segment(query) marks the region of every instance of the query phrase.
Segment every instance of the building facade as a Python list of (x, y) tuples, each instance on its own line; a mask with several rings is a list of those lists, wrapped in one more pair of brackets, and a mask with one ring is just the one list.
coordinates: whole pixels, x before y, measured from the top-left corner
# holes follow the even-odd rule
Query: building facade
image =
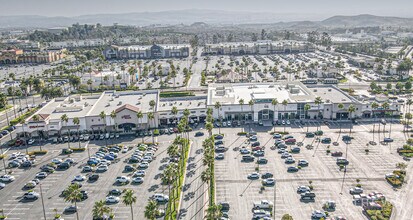
[(158, 45), (154, 44), (150, 46), (117, 46), (113, 45), (107, 48), (103, 52), (103, 54), (106, 59), (150, 59), (173, 58), (181, 58), (189, 56), (189, 46), (185, 45)]
[(0, 52), (0, 64), (4, 64), (5, 65), (9, 64), (30, 63), (49, 63), (57, 61), (62, 59), (66, 57), (66, 49), (51, 50), (29, 51), (24, 51), (20, 49), (8, 49), (10, 50), (5, 50)]
[(264, 40), (266, 41), (248, 42), (225, 43), (217, 44), (208, 44), (204, 47), (202, 55), (248, 55), (263, 54), (261, 55), (269, 54), (294, 53), (311, 52), (315, 52), (315, 47), (311, 43), (296, 41), (279, 41), (275, 42), (268, 40)]
[[(32, 136), (39, 136), (48, 137), (76, 131), (95, 133), (109, 132), (132, 133), (150, 129), (175, 126), (184, 115), (184, 110), (189, 110), (189, 123), (201, 123), (205, 121), (207, 109), (213, 108), (213, 118), (242, 123), (255, 123), (270, 127), (276, 120), (339, 120), (366, 119), (383, 116), (388, 114), (399, 115), (403, 107), (403, 103), (390, 100), (385, 97), (368, 97), (354, 98), (333, 85), (305, 85), (297, 81), (286, 82), (251, 84), (247, 83), (233, 84), (210, 84), (207, 93), (186, 97), (160, 98), (159, 90), (135, 91), (106, 91), (99, 95), (85, 96), (74, 96), (51, 100), (37, 112), (39, 120), (34, 121), (32, 117), (27, 119), (25, 123), (17, 125), (17, 133)], [(370, 105), (374, 102), (381, 104), (388, 102), (390, 107), (386, 109), (380, 108), (373, 109)], [(60, 120), (64, 114), (69, 118), (67, 122)], [(79, 118), (80, 124), (74, 124), (73, 118)], [(349, 106), (354, 106), (355, 112), (349, 112)], [(317, 96), (321, 98), (321, 103), (315, 103)], [(306, 103), (310, 106), (310, 110), (305, 110)], [(175, 107), (177, 111), (176, 115), (172, 111)], [(273, 105), (273, 100), (277, 100), (277, 104)], [(150, 112), (155, 117), (149, 118)], [(218, 102), (220, 107), (216, 108)]]

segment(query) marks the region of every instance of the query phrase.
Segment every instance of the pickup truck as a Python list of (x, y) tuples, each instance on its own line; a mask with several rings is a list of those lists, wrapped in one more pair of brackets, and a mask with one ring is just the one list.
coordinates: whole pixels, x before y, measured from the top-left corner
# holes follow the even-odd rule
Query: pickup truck
[(273, 203), (267, 200), (262, 200), (259, 202), (254, 202), (253, 204), (253, 208), (256, 209), (272, 209), (273, 205)]

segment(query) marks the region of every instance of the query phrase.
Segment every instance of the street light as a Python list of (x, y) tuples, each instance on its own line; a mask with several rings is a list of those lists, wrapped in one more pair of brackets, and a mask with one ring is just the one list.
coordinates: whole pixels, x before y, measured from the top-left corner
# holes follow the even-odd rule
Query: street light
[(274, 199), (273, 204), (273, 219), (275, 220), (276, 216), (275, 218), (276, 203), (276, 182), (274, 179), (274, 190), (273, 201)]

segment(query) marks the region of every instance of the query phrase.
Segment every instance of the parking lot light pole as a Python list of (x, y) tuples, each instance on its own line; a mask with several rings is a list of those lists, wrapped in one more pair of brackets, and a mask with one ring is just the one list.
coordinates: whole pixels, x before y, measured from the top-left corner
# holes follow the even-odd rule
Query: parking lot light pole
[(273, 218), (274, 220), (276, 219), (275, 215), (276, 205), (276, 180), (274, 180), (274, 190), (273, 201), (274, 199), (273, 204)]
[(0, 155), (4, 156), (3, 157), (2, 162), (3, 160), (4, 170), (5, 174), (7, 174), (7, 169), (5, 161), (6, 157), (5, 159), (5, 155), (3, 155), (3, 145), (1, 143), (0, 141), (0, 152), (1, 150)]
[(46, 220), (46, 215), (44, 203), (42, 191), (42, 187), (40, 182), (39, 186), (40, 188), (40, 193), (42, 205), (44, 218)]

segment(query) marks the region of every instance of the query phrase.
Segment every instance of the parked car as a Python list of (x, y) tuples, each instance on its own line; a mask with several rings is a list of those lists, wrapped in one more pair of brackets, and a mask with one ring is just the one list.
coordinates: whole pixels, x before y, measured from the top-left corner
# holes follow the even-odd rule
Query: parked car
[(291, 166), (287, 168), (287, 171), (290, 172), (298, 172), (299, 169), (298, 168), (294, 166)]
[(255, 172), (254, 173), (248, 174), (247, 178), (250, 179), (259, 179), (260, 177), (259, 173)]
[(162, 194), (154, 194), (151, 198), (157, 202), (160, 203), (164, 203), (169, 201), (169, 196)]
[(105, 200), (107, 204), (108, 203), (118, 203), (120, 200), (120, 198), (115, 196), (107, 196)]
[(97, 174), (93, 174), (88, 177), (88, 181), (93, 182), (98, 180), (99, 179), (99, 175)]
[(353, 195), (358, 194), (364, 193), (362, 192), (364, 191), (363, 188), (359, 187), (353, 187), (355, 188), (351, 188), (349, 191), (349, 193)]

